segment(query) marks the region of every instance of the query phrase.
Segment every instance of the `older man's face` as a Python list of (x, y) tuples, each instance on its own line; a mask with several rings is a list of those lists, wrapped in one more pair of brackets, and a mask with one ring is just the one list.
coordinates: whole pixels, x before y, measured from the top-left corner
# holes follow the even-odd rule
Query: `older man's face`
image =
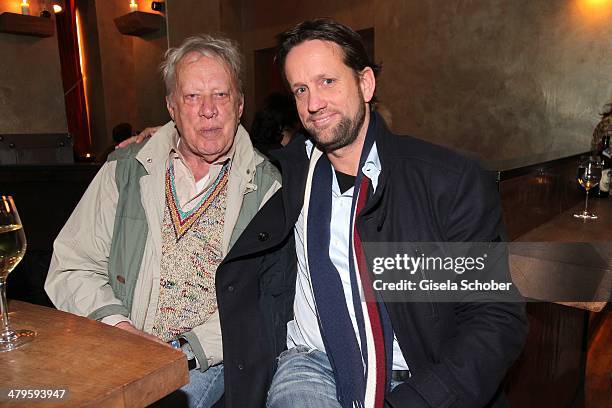
[(167, 97), (167, 106), (181, 137), (179, 148), (188, 161), (192, 159), (202, 159), (208, 163), (212, 163), (229, 151), (232, 145), (243, 109), (243, 98), (236, 88), (235, 82), (230, 75), (230, 71), (224, 62), (217, 58), (193, 52), (188, 54), (177, 64), (176, 75), (176, 86), (174, 92)]

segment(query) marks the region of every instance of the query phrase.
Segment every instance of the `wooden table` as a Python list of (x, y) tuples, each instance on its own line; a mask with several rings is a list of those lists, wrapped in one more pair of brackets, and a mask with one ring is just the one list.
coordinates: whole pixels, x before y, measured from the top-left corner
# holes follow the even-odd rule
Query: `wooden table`
[[(609, 299), (612, 288), (612, 199), (589, 199), (589, 209), (599, 216), (597, 220), (583, 220), (572, 216), (584, 207), (583, 202), (534, 229), (519, 237), (510, 247), (510, 263), (513, 280), (525, 296), (536, 299), (552, 300), (545, 295), (552, 293), (555, 285), (582, 285), (588, 293), (592, 291), (593, 295), (590, 300), (582, 296), (574, 302), (569, 299), (559, 299), (559, 303), (592, 311), (601, 311)], [(519, 254), (513, 251), (513, 247), (522, 249)], [(525, 246), (521, 248), (521, 243), (530, 243)], [(534, 247), (531, 251), (529, 245)]]
[(580, 212), (584, 207), (584, 200), (580, 203), (549, 221), (531, 230), (527, 233), (519, 237), (516, 241), (553, 241), (576, 242), (594, 242), (598, 241), (607, 242), (612, 242), (612, 198), (606, 198), (602, 199), (594, 198), (589, 198), (588, 207), (590, 211), (598, 215), (598, 219), (594, 220), (583, 220), (572, 216), (573, 213)]
[[(531, 244), (537, 249), (530, 252), (528, 244), (520, 254), (513, 254), (512, 243), (510, 247), (510, 264), (513, 280), (523, 294), (533, 299), (550, 300), (548, 290), (552, 285), (563, 286), (565, 275), (578, 273), (580, 279), (590, 279), (596, 293), (594, 299), (598, 302), (589, 302), (583, 298), (576, 302), (531, 302), (527, 304), (530, 331), (522, 353), (508, 376), (508, 396), (512, 406), (579, 406), (586, 396), (586, 400), (604, 400), (599, 395), (610, 395), (609, 380), (610, 360), (602, 361), (601, 375), (597, 375), (596, 380), (604, 384), (604, 393), (585, 386), (586, 352), (589, 342), (589, 317), (595, 315), (605, 319), (606, 311), (600, 312), (605, 306), (605, 293), (609, 294), (612, 258), (612, 199), (589, 199), (589, 208), (599, 216), (598, 220), (582, 220), (571, 216), (584, 208), (584, 201), (541, 225), (520, 236), (515, 242)], [(564, 243), (584, 243), (584, 246), (569, 244), (566, 252), (562, 251)], [(576, 282), (575, 275), (566, 282)]]
[(188, 382), (188, 373), (186, 360), (182, 352), (116, 328), (88, 319), (53, 309), (12, 300), (9, 304), (11, 324), (14, 329), (33, 329), (38, 335), (35, 340), (14, 351), (0, 353), (0, 389), (64, 389), (68, 392), (64, 400), (39, 402), (23, 400), (7, 402), (1, 399), (0, 405), (12, 408), (40, 405), (46, 407), (144, 407), (160, 399)]

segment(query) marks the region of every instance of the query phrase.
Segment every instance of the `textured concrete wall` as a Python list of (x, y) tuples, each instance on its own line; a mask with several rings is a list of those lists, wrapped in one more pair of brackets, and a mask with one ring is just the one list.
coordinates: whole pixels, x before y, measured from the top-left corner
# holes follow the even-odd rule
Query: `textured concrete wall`
[(253, 117), (255, 80), (253, 51), (274, 45), (275, 34), (301, 20), (317, 16), (331, 16), (357, 29), (375, 27), (375, 58), (385, 66), (377, 84), (380, 99), (392, 113), (394, 130), (446, 145), (472, 151), (485, 158), (509, 159), (552, 150), (574, 152), (588, 150), (590, 137), (602, 105), (612, 100), (612, 1), (574, 0), (555, 1), (541, 0), (421, 0), (417, 1), (395, 0), (314, 0), (296, 3), (273, 0), (254, 2), (243, 1), (243, 46), (247, 61), (247, 122)]
[(583, 151), (589, 148), (589, 140), (601, 106), (612, 99), (612, 24), (612, 1), (487, 0), (450, 2), (439, 0), (412, 2), (388, 0), (377, 11), (375, 21), (377, 54), (385, 64), (379, 87), (382, 99), (393, 113), (395, 130), (414, 134), (439, 143), (474, 151), (484, 157), (509, 158), (548, 151)]
[[(56, 35), (46, 38), (0, 33), (0, 134), (7, 133), (67, 133), (67, 127), (58, 47)], [(0, 13), (5, 12), (20, 13), (19, 2), (12, 0), (0, 0)], [(39, 12), (37, 4), (32, 4), (31, 14), (36, 16)]]

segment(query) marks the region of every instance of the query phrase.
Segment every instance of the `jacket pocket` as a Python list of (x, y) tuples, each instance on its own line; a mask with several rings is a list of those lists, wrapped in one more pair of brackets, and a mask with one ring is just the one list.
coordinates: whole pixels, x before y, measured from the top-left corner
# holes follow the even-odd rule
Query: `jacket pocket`
[(131, 299), (143, 257), (148, 229), (146, 218), (136, 219), (125, 216), (117, 216), (110, 251), (108, 267), (109, 278), (110, 284), (117, 298), (121, 300), (125, 306), (129, 309), (131, 308)]
[(260, 302), (270, 337), (270, 342), (277, 355), (286, 347), (286, 330), (287, 324), (293, 317), (293, 304), (295, 292), (297, 265), (293, 235), (292, 233), (281, 246), (264, 256), (259, 266)]

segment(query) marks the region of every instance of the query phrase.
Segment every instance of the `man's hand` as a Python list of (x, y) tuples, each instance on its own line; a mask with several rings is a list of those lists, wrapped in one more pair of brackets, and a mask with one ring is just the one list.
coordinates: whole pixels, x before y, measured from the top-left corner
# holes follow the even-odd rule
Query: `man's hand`
[(143, 130), (137, 135), (129, 138), (121, 142), (115, 147), (116, 149), (123, 148), (131, 144), (136, 143), (142, 143), (146, 139), (150, 137), (162, 127), (160, 125), (155, 127), (148, 127)]
[(155, 336), (152, 335), (143, 331), (139, 330), (136, 328), (131, 324), (129, 322), (123, 321), (114, 326), (140, 336), (167, 346), (171, 347), (169, 344), (164, 342)]

